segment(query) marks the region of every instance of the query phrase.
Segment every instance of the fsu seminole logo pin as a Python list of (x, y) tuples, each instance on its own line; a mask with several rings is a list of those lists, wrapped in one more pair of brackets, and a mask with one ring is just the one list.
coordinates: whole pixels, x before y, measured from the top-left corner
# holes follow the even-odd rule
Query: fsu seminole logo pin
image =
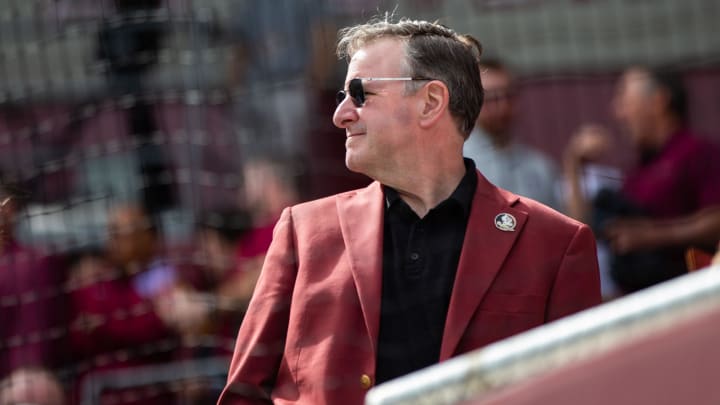
[(517, 222), (514, 216), (510, 214), (506, 213), (501, 213), (496, 216), (494, 221), (497, 228), (503, 231), (510, 232), (515, 230)]

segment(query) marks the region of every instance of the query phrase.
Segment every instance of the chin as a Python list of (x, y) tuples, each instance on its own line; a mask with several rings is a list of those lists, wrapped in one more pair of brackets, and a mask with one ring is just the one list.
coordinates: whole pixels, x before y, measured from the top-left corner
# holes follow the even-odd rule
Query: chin
[(353, 172), (362, 174), (366, 174), (366, 166), (363, 161), (363, 159), (357, 156), (353, 156), (349, 153), (346, 154), (345, 162), (346, 166), (349, 170)]
[(357, 161), (349, 156), (346, 156), (345, 163), (346, 166), (350, 171), (355, 172), (359, 172), (361, 166), (359, 165)]

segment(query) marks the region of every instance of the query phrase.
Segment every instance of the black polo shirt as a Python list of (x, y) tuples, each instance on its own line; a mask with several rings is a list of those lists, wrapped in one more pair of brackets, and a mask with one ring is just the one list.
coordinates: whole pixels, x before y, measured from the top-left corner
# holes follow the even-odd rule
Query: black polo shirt
[(376, 382), (380, 383), (438, 362), (442, 338), (448, 307), (474, 193), (477, 186), (475, 167), (473, 161), (465, 158), (466, 174), (450, 197), (428, 212), (422, 219), (401, 199), (396, 190), (383, 185), (386, 202), (384, 218), (383, 267), (380, 326), (377, 353)]

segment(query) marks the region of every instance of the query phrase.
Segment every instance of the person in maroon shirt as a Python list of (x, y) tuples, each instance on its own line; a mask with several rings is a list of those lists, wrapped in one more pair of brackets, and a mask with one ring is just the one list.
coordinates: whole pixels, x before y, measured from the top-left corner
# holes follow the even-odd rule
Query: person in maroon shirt
[(231, 297), (239, 303), (244, 310), (248, 305), (254, 291), (266, 253), (272, 241), (274, 227), (283, 209), (300, 201), (298, 182), (299, 171), (293, 161), (287, 157), (259, 156), (250, 159), (243, 164), (243, 186), (240, 190), (241, 205), (251, 214), (252, 227), (237, 241), (236, 250), (237, 267), (233, 273), (227, 276), (218, 292), (222, 296)]
[[(148, 215), (137, 206), (120, 206), (111, 212), (109, 218), (109, 239), (107, 256), (90, 255), (77, 262), (70, 271), (70, 298), (74, 315), (70, 328), (71, 346), (77, 358), (81, 359), (79, 385), (88, 384), (88, 378), (108, 370), (127, 370), (129, 377), (137, 367), (167, 363), (174, 360), (180, 348), (180, 333), (185, 325), (199, 323), (198, 317), (204, 316), (188, 306), (192, 303), (178, 303), (175, 296), (179, 283), (179, 275), (176, 268), (163, 258), (159, 234)], [(151, 385), (111, 391), (102, 397), (103, 402), (126, 397), (135, 398), (125, 404), (156, 404), (173, 403), (174, 397), (166, 385)]]
[(686, 92), (677, 74), (638, 67), (633, 67), (624, 73), (619, 83), (613, 105), (616, 118), (624, 126), (635, 148), (639, 164), (626, 175), (621, 189), (617, 192), (601, 191), (593, 201), (586, 200), (581, 191), (580, 173), (584, 163), (596, 159), (610, 147), (609, 135), (606, 129), (598, 126), (584, 126), (570, 141), (565, 154), (565, 171), (570, 184), (569, 211), (574, 217), (593, 224), (607, 239), (614, 253), (611, 271), (614, 280), (624, 292), (631, 292), (685, 273), (684, 250), (692, 245), (713, 248), (717, 240), (717, 227), (709, 226), (705, 218), (713, 217), (715, 212), (720, 209), (720, 147), (688, 130)]
[(190, 336), (199, 334), (212, 335), (217, 345), (210, 350), (198, 350), (214, 355), (231, 355), (235, 343), (238, 326), (242, 320), (249, 298), (246, 294), (229, 286), (236, 277), (242, 277), (243, 267), (237, 256), (239, 242), (247, 235), (251, 227), (251, 219), (249, 213), (236, 207), (223, 207), (208, 210), (201, 214), (196, 229), (195, 246), (196, 266), (187, 269), (184, 277), (197, 292), (186, 292), (186, 298), (192, 301), (205, 302), (210, 306), (207, 323), (196, 325), (195, 330), (186, 331)]
[[(21, 244), (15, 237), (16, 219), (22, 207), (22, 193), (19, 188), (3, 180), (0, 185), (0, 378), (3, 382), (0, 388), (0, 396), (21, 402), (30, 402), (31, 397), (38, 403), (63, 403), (63, 393), (57, 380), (50, 370), (57, 365), (63, 335), (60, 330), (61, 314), (58, 305), (62, 297), (59, 287), (59, 275), (46, 255), (35, 249)], [(17, 386), (18, 381), (32, 381), (34, 393)]]

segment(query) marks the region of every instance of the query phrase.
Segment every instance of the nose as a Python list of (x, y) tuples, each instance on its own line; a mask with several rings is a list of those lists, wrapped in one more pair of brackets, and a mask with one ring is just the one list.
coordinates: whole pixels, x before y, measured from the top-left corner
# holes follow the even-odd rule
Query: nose
[(336, 127), (344, 129), (348, 127), (358, 119), (357, 111), (350, 98), (351, 97), (346, 97), (336, 108), (335, 112), (333, 116), (333, 122)]

